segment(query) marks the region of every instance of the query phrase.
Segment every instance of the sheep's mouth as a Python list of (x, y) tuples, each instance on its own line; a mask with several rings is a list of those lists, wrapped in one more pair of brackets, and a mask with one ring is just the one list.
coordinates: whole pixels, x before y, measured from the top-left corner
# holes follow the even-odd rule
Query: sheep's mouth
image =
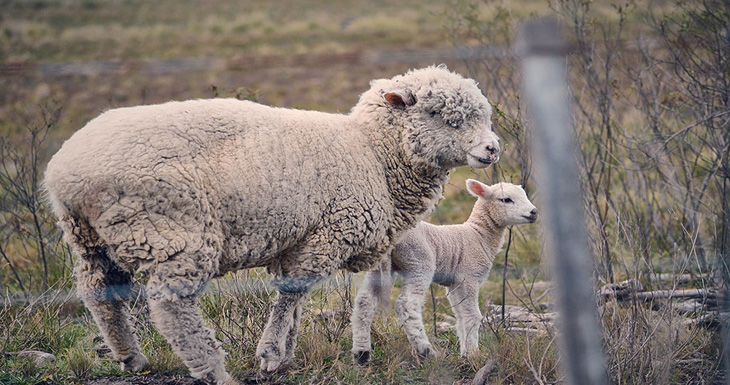
[(492, 163), (494, 162), (491, 159), (487, 158), (483, 158), (473, 155), (469, 154), (469, 156), (470, 156), (480, 163), (488, 165)]

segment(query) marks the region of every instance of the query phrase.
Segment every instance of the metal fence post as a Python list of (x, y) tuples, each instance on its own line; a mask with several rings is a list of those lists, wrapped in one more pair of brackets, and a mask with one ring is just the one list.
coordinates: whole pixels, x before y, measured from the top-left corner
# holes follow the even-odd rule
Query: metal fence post
[(589, 247), (582, 207), (582, 198), (576, 161), (576, 147), (570, 115), (568, 99), (566, 48), (561, 39), (558, 22), (554, 19), (544, 18), (525, 23), (520, 30), (517, 49), (520, 54), (524, 96), (531, 120), (532, 134), (532, 152), (535, 156), (533, 163), (535, 168), (543, 207), (542, 225), (545, 232), (547, 249), (546, 253), (556, 291), (559, 312), (558, 341), (566, 384), (607, 384), (607, 374), (602, 351), (600, 326), (598, 322), (595, 290), (592, 277), (594, 266), (593, 256)]

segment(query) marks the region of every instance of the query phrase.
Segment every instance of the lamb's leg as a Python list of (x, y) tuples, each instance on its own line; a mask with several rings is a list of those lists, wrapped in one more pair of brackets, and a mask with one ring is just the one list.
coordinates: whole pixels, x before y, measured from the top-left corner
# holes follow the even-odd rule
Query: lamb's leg
[(425, 329), (422, 316), (426, 292), (432, 280), (432, 276), (418, 273), (409, 273), (405, 278), (405, 283), (401, 293), (395, 303), (395, 309), (399, 324), (404, 330), (414, 351), (420, 356), (427, 357), (434, 355), (436, 353), (429, 342)]
[(384, 284), (381, 279), (382, 272), (373, 270), (367, 273), (361, 287), (358, 292), (355, 302), (351, 319), (352, 331), (353, 335), (352, 340), (353, 345), (352, 352), (356, 361), (362, 365), (370, 361), (371, 341), (371, 329), (373, 321), (379, 301), (379, 297), (378, 293), (382, 290), (388, 290), (390, 287), (382, 287)]
[(453, 286), (449, 291), (447, 296), (457, 319), (457, 333), (460, 343), (460, 355), (463, 357), (477, 353), (479, 349), (478, 345), (479, 331), (482, 320), (482, 315), (479, 309), (478, 302), (478, 288), (462, 282)]
[(200, 266), (190, 260), (184, 261), (180, 255), (178, 259), (159, 263), (147, 284), (147, 289), (150, 317), (156, 328), (170, 344), (177, 356), (181, 358), (190, 371), (191, 376), (201, 379), (211, 384), (235, 384), (225, 369), (225, 353), (211, 329), (207, 327), (198, 306), (199, 300), (198, 296), (211, 275), (199, 270)]
[(77, 292), (99, 327), (105, 342), (111, 350), (113, 355), (121, 364), (123, 370), (140, 371), (149, 363), (142, 353), (131, 322), (129, 311), (126, 302), (131, 292), (132, 283), (130, 274), (120, 269), (111, 262), (102, 248), (97, 247), (81, 252), (76, 261), (75, 274), (77, 285)]
[(261, 369), (268, 372), (272, 372), (288, 365), (293, 360), (302, 308), (309, 292), (308, 290), (289, 292), (279, 290), (265, 329), (257, 347), (256, 355), (261, 359)]

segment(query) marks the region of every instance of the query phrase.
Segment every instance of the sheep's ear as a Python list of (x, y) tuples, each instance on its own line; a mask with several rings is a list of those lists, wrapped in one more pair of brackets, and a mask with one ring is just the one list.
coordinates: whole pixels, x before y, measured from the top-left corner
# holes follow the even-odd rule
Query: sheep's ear
[(476, 180), (472, 179), (467, 179), (466, 184), (467, 191), (472, 195), (478, 198), (480, 197), (486, 199), (489, 195), (489, 186), (486, 185)]
[(408, 106), (412, 106), (415, 102), (415, 98), (410, 92), (406, 92), (405, 95), (399, 93), (391, 92), (383, 94), (383, 98), (390, 104), (398, 108), (404, 108)]

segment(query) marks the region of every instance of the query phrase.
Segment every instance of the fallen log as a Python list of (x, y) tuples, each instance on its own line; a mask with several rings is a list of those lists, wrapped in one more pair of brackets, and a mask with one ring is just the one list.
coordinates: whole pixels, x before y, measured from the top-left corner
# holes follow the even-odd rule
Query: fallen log
[(708, 299), (709, 298), (715, 299), (718, 295), (717, 291), (713, 289), (681, 289), (679, 290), (661, 290), (645, 292), (639, 292), (635, 294), (635, 298), (645, 301), (650, 301), (656, 299), (667, 299), (690, 298)]
[(730, 322), (730, 313), (713, 312), (709, 312), (702, 315), (696, 318), (688, 319), (683, 322), (686, 326), (694, 326), (699, 327), (719, 329), (725, 327), (727, 327)]
[[(519, 322), (538, 323), (551, 322), (555, 320), (557, 316), (557, 313), (550, 312), (546, 313), (536, 313), (526, 308), (512, 305), (505, 305), (505, 320), (512, 322)], [(497, 322), (502, 322), (501, 310), (501, 306), (497, 305), (489, 305), (489, 308), (485, 317), (485, 320), (493, 320)]]
[(615, 299), (620, 302), (634, 299), (642, 301), (650, 301), (658, 299), (678, 299), (691, 298), (707, 300), (716, 300), (719, 294), (717, 290), (713, 289), (683, 289), (643, 291), (643, 286), (638, 280), (632, 279), (626, 281), (605, 285), (599, 290), (598, 295), (604, 300)]
[(603, 300), (614, 298), (620, 301), (644, 289), (643, 286), (638, 280), (632, 279), (621, 282), (604, 285), (599, 291), (598, 294)]

